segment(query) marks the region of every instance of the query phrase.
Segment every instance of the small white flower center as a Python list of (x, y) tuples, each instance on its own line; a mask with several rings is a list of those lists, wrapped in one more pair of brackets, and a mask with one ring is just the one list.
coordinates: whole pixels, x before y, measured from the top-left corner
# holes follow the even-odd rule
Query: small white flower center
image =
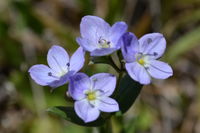
[(69, 72), (67, 71), (62, 71), (56, 75), (59, 77), (62, 77), (63, 76), (67, 73)]
[(105, 40), (107, 39), (104, 39), (100, 38), (98, 42), (98, 43), (99, 48), (110, 48), (111, 47), (110, 43), (112, 42)]
[(69, 72), (69, 68), (70, 64), (68, 63), (65, 65), (68, 67), (64, 68), (59, 65), (61, 71), (59, 72), (54, 73), (54, 74), (51, 72), (47, 73), (49, 74), (47, 75), (55, 78), (59, 78), (58, 79), (63, 76)]

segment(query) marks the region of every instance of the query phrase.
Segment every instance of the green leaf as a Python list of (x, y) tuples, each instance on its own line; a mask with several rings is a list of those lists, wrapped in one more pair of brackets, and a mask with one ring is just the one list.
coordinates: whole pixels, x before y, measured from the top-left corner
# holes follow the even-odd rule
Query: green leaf
[(116, 98), (117, 102), (118, 101), (120, 109), (121, 112), (124, 113), (132, 106), (140, 92), (141, 91), (142, 85), (135, 81), (127, 74), (122, 78), (121, 82), (120, 80), (119, 88), (119, 92)]
[(91, 60), (90, 64), (107, 64), (111, 66), (118, 72), (120, 72), (120, 70), (117, 66), (113, 60), (111, 56), (103, 56), (99, 57), (93, 56), (89, 59)]
[(110, 60), (109, 56), (99, 56), (101, 57), (97, 56), (92, 56), (90, 57), (91, 63), (98, 64), (110, 64)]
[(73, 107), (66, 107), (62, 106), (59, 106), (55, 107), (51, 107), (47, 109), (48, 112), (58, 116), (73, 123), (83, 126), (94, 127), (100, 126), (104, 124), (106, 119), (101, 116), (96, 120), (92, 122), (86, 123), (76, 115), (76, 114)]

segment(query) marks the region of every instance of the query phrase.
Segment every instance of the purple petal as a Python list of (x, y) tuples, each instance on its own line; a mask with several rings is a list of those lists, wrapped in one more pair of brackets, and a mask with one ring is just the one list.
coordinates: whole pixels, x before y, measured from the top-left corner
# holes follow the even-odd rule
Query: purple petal
[(108, 97), (102, 97), (99, 99), (98, 108), (98, 109), (104, 112), (115, 112), (119, 111), (119, 106), (117, 102), (113, 99)]
[(87, 75), (83, 73), (78, 73), (76, 74), (70, 78), (69, 87), (69, 93), (72, 97), (75, 100), (79, 100), (84, 98), (87, 96), (84, 93), (84, 91), (90, 89), (92, 85), (91, 84), (90, 78)]
[(142, 84), (150, 84), (151, 80), (151, 79), (148, 73), (145, 68), (136, 62), (132, 63), (126, 63), (126, 64), (125, 66), (128, 73), (131, 77), (132, 78)]
[(93, 42), (89, 40), (84, 38), (79, 37), (75, 39), (77, 40), (76, 41), (82, 48), (83, 46), (83, 49), (90, 52), (96, 49), (97, 48), (96, 44), (97, 46), (97, 43), (93, 43)]
[(122, 53), (125, 60), (125, 61), (129, 63), (130, 62), (132, 62), (136, 60), (135, 54), (139, 51), (139, 43), (137, 38), (133, 33), (129, 32), (128, 32), (124, 34), (122, 38), (123, 42), (123, 45), (121, 47)]
[(101, 56), (108, 55), (112, 53), (118, 49), (112, 48), (100, 48), (102, 49), (97, 49), (93, 51), (92, 51), (90, 55), (93, 56)]
[(69, 57), (67, 52), (61, 47), (59, 46), (56, 45), (52, 46), (48, 52), (47, 59), (48, 63), (50, 67), (51, 68), (58, 73), (68, 72), (66, 71), (68, 71), (68, 67), (67, 65), (69, 62)]
[(102, 37), (106, 36), (109, 32), (110, 28), (109, 24), (105, 22), (102, 18), (94, 16), (86, 16), (82, 18), (80, 26), (80, 30), (82, 38), (85, 38), (92, 41), (97, 44), (97, 42), (101, 35)]
[(143, 36), (139, 39), (140, 48), (140, 52), (144, 53), (142, 54), (146, 54), (155, 55), (153, 56), (155, 60), (156, 59), (162, 56), (165, 50), (166, 46), (166, 41), (162, 34), (158, 33), (150, 33), (152, 34), (147, 34)]
[(114, 47), (116, 47), (118, 50), (120, 48), (119, 43), (118, 44), (119, 40), (126, 31), (128, 26), (127, 25), (125, 22), (116, 22), (111, 28), (109, 34), (111, 40), (109, 40), (113, 43)]
[(147, 68), (147, 70), (153, 78), (160, 79), (165, 79), (173, 75), (173, 71), (171, 67), (166, 63), (159, 61), (155, 60), (151, 60), (150, 66), (148, 70)]
[(45, 65), (36, 65), (32, 66), (29, 70), (30, 75), (33, 80), (38, 84), (44, 86), (49, 85), (49, 83), (50, 83), (58, 79), (59, 78), (57, 78), (50, 76), (49, 77), (49, 73), (54, 74), (54, 73), (50, 68)]
[(75, 71), (73, 72), (77, 72), (83, 67), (85, 60), (84, 55), (85, 57), (85, 52), (82, 47), (79, 47), (76, 51), (72, 56), (70, 60), (70, 70)]
[(116, 85), (116, 77), (113, 75), (109, 73), (99, 73), (97, 74), (96, 74), (90, 77), (90, 78), (93, 82), (93, 89), (95, 90), (99, 90), (103, 92), (103, 95), (108, 96), (109, 96), (114, 92)]
[(85, 123), (90, 122), (95, 120), (99, 117), (100, 113), (100, 111), (95, 107), (91, 106), (87, 100), (85, 98), (84, 100), (76, 101), (74, 105), (75, 111), (76, 113)]

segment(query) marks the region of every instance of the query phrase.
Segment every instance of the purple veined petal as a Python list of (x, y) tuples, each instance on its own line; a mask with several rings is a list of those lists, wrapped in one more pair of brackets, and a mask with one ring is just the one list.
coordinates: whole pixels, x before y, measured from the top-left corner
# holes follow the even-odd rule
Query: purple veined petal
[(69, 68), (70, 66), (70, 71), (78, 72), (83, 66), (85, 61), (84, 55), (85, 57), (85, 52), (82, 47), (79, 47), (72, 56), (70, 60), (70, 64)]
[(93, 51), (92, 51), (90, 55), (93, 56), (101, 56), (108, 55), (112, 53), (118, 49), (112, 48), (100, 48), (102, 49), (97, 49)]
[(166, 41), (163, 35), (159, 33), (149, 33), (151, 34), (147, 34), (143, 36), (139, 39), (140, 51), (141, 53), (146, 54), (153, 55), (154, 59), (156, 59), (162, 56), (166, 48)]
[(133, 33), (129, 32), (128, 32), (124, 34), (122, 38), (123, 44), (121, 47), (122, 54), (124, 59), (125, 59), (126, 62), (131, 63), (129, 62), (134, 62), (136, 60), (136, 56), (135, 56), (136, 54), (139, 50), (139, 43), (137, 38)]
[(50, 67), (51, 68), (56, 72), (60, 74), (63, 73), (67, 72), (68, 70), (69, 56), (67, 52), (66, 52), (64, 48), (63, 48), (59, 46), (55, 45), (51, 47), (48, 52), (47, 59), (48, 63)]
[(108, 97), (101, 97), (98, 101), (98, 106), (97, 107), (100, 111), (105, 112), (115, 112), (119, 111), (119, 106), (117, 102), (113, 99)]
[(29, 71), (31, 78), (38, 84), (44, 86), (49, 85), (49, 83), (59, 79), (59, 78), (54, 77), (49, 75), (51, 73), (53, 76), (54, 74), (54, 73), (48, 66), (40, 64), (41, 65), (35, 65), (30, 68)]
[(55, 88), (61, 86), (65, 84), (69, 81), (70, 77), (73, 76), (75, 72), (74, 71), (70, 71), (63, 76), (56, 80), (52, 82), (48, 83), (50, 87), (51, 86), (53, 88)]
[(102, 91), (103, 95), (108, 96), (109, 96), (114, 92), (116, 85), (116, 78), (113, 74), (107, 73), (99, 73), (97, 74), (96, 74), (90, 77), (91, 81), (93, 81), (93, 88), (94, 90), (98, 90)]
[(120, 48), (119, 41), (119, 40), (126, 31), (128, 27), (126, 23), (124, 22), (116, 22), (111, 28), (109, 33), (110, 39), (110, 40), (113, 44), (115, 48), (119, 49)]
[(147, 70), (152, 77), (158, 79), (165, 79), (173, 75), (173, 71), (172, 69), (167, 63), (155, 60), (151, 60), (149, 68)]
[(135, 62), (131, 63), (126, 63), (125, 66), (127, 71), (131, 78), (132, 78), (137, 81), (141, 84), (146, 84), (144, 85), (150, 84), (151, 80), (150, 76), (144, 67), (137, 63), (138, 62)]
[(85, 91), (91, 88), (92, 85), (91, 82), (90, 78), (85, 74), (83, 73), (76, 73), (74, 76), (70, 77), (69, 87), (69, 91), (70, 97), (71, 95), (74, 100), (79, 100), (84, 98), (87, 96), (84, 94), (84, 90)]
[(97, 43), (93, 43), (93, 42), (87, 39), (79, 37), (78, 38), (77, 36), (76, 41), (81, 47), (83, 47), (84, 50), (91, 52), (97, 48)]
[(108, 34), (110, 29), (110, 25), (101, 18), (96, 16), (91, 16), (87, 15), (89, 16), (84, 16), (81, 21), (80, 28), (80, 30), (82, 38), (85, 38), (89, 40), (93, 41), (93, 43), (97, 43), (98, 40), (101, 36), (104, 37)]
[(86, 123), (96, 120), (99, 116), (100, 115), (100, 111), (95, 107), (91, 106), (87, 100), (85, 98), (84, 100), (76, 101), (74, 105), (75, 111), (78, 116)]

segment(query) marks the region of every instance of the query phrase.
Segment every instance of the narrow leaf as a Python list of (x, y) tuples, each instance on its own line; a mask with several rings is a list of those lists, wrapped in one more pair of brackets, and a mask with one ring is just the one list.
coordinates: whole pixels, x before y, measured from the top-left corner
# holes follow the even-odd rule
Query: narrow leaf
[(142, 87), (142, 85), (135, 81), (127, 74), (122, 78), (122, 79), (119, 85), (119, 92), (116, 98), (117, 102), (118, 101), (120, 109), (121, 112), (124, 113), (132, 106), (140, 92)]
[(105, 119), (100, 116), (98, 119), (92, 122), (86, 123), (76, 115), (76, 114), (73, 107), (66, 107), (62, 106), (58, 106), (56, 107), (52, 107), (47, 109), (48, 112), (50, 113), (58, 116), (73, 123), (83, 126), (91, 127), (95, 127), (103, 125), (105, 123)]

